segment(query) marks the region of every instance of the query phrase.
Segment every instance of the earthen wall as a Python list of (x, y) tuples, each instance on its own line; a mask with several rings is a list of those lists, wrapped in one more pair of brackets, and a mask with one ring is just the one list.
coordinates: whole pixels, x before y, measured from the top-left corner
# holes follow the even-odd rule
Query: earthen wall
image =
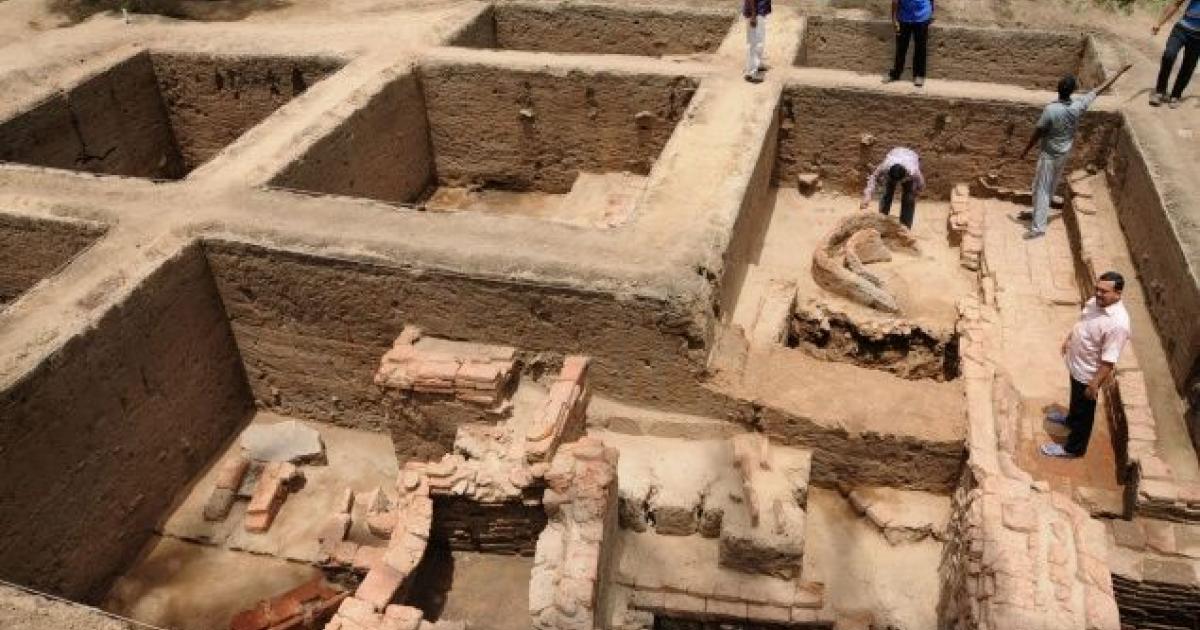
[(1175, 213), (1159, 194), (1140, 146), (1130, 126), (1126, 123), (1117, 134), (1109, 178), (1115, 207), (1130, 250), (1133, 254), (1149, 308), (1161, 338), (1176, 385), (1182, 390), (1192, 382), (1200, 382), (1200, 295), (1200, 280), (1180, 245), (1188, 239), (1177, 231), (1177, 224), (1172, 219)]
[(94, 601), (105, 593), (110, 579), (139, 552), (159, 518), (250, 413), (251, 399), (234, 342), (201, 250), (193, 246), (166, 263), (84, 333), (72, 338), (50, 358), (0, 394), (0, 578), (74, 599)]
[[(955, 182), (971, 182), (995, 172), (997, 185), (1028, 190), (1036, 164), (1036, 154), (1023, 161), (1018, 158), (1033, 130), (1042, 108), (1034, 105), (889, 94), (886, 99), (873, 92), (848, 89), (793, 86), (784, 90), (776, 180), (782, 185), (791, 185), (799, 173), (819, 173), (829, 185), (849, 194), (860, 194), (873, 167), (895, 146), (906, 146), (918, 152), (927, 186), (924, 195), (947, 198)], [(1090, 164), (1104, 165), (1121, 120), (1118, 113), (1091, 111), (1082, 120), (1067, 171)]]
[(734, 22), (729, 14), (689, 12), (685, 13), (595, 5), (556, 5), (544, 6), (513, 4), (497, 5), (491, 16), (485, 15), (482, 19), (491, 19), (491, 38), (495, 47), (509, 49), (567, 53), (657, 55), (680, 55), (715, 51)]
[(596, 359), (590, 370), (591, 383), (598, 393), (651, 406), (724, 416), (733, 402), (705, 390), (697, 383), (706, 360), (708, 340), (688, 314), (674, 310), (671, 303), (644, 298), (619, 299), (611, 294), (461, 276), (423, 269), (387, 267), (310, 256), (212, 240), (205, 247), (257, 401), (287, 415), (364, 429), (391, 432), (402, 458), (433, 459), (445, 451), (443, 431), (428, 437), (421, 426), (405, 424), (372, 381), (379, 359), (406, 324), (420, 326), (428, 336), (512, 346), (531, 352), (588, 354)]
[(327, 59), (259, 56), (254, 57), (185, 55), (155, 53), (150, 55), (154, 74), (186, 172), (209, 160), (218, 152), (281, 106), (341, 66), (341, 62)]
[(567, 73), (563, 75), (524, 71), (502, 71), (482, 65), (426, 66), (421, 71), (439, 183), (455, 186), (481, 185), (499, 189), (561, 193), (569, 191), (579, 171), (648, 174), (686, 108), (696, 87), (695, 81), (681, 76)]
[(391, 202), (412, 202), (434, 183), (433, 159), (427, 123), (424, 112), (424, 100), (418, 80), (414, 75), (408, 74), (395, 79), (357, 108), (336, 130), (320, 139), (298, 160), (292, 163), (270, 182), (274, 186), (333, 194), (366, 197)]
[(181, 177), (185, 171), (158, 87), (149, 55), (144, 52), (126, 59), (73, 87), (51, 97), (34, 108), (0, 124), (0, 160), (57, 168), (118, 175), (171, 179)]
[[(1011, 84), (1047, 90), (1053, 89), (1064, 74), (1079, 74), (1081, 79), (1095, 80), (1094, 60), (1085, 57), (1085, 35), (1040, 31), (935, 25), (929, 31), (927, 76), (933, 78)], [(894, 55), (895, 35), (891, 22), (884, 20), (867, 21), (819, 17), (810, 17), (807, 22), (805, 35), (797, 59), (797, 65), (879, 74), (888, 70)], [(912, 61), (907, 61), (905, 78), (909, 76)]]
[(0, 214), (0, 308), (12, 301), (39, 281), (53, 273), (103, 234), (103, 229), (93, 225), (36, 219)]

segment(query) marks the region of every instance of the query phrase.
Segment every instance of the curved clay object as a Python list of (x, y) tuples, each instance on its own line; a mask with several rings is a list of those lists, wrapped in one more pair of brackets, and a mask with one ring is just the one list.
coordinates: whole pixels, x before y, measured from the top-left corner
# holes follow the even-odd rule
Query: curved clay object
[(817, 284), (828, 291), (872, 308), (889, 313), (899, 313), (899, 308), (896, 299), (886, 288), (882, 280), (865, 269), (865, 264), (891, 260), (891, 249), (918, 252), (915, 239), (897, 219), (882, 214), (862, 213), (846, 217), (825, 236), (813, 255), (812, 272)]

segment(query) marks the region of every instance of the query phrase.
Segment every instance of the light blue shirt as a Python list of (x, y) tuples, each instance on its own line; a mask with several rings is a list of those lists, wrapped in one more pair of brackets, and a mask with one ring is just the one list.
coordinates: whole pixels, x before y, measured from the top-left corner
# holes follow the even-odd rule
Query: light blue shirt
[[(897, 18), (899, 22), (908, 23), (922, 23), (930, 20), (933, 12), (932, 0), (899, 0), (898, 5)], [(1193, 0), (1193, 3), (1200, 2), (1200, 0)]]

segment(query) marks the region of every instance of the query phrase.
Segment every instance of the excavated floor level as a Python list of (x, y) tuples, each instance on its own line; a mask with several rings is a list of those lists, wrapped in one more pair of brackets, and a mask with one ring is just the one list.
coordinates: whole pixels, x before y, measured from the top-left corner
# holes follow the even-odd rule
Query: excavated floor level
[[(871, 21), (801, 16), (777, 6), (765, 84), (741, 81), (742, 22), (725, 11), (520, 2), (490, 5), (455, 3), (298, 26), (307, 37), (282, 37), (280, 26), (251, 20), (230, 29), (97, 18), (47, 48), (48, 60), (0, 61), (0, 85), (35, 103), (0, 122), (0, 553), (0, 577), (169, 630), (227, 627), (236, 615), (318, 577), (364, 601), (390, 542), (421, 540), (408, 591), (382, 603), (419, 609), (421, 628), (558, 629), (550, 621), (595, 605), (599, 628), (929, 628), (955, 624), (951, 601), (970, 592), (954, 575), (982, 534), (959, 527), (971, 496), (1016, 488), (1040, 497), (1049, 517), (1020, 502), (986, 503), (988, 534), (1035, 531), (1074, 541), (1101, 516), (1114, 546), (1132, 545), (1107, 565), (1083, 559), (1059, 585), (1086, 600), (1075, 580), (1117, 579), (1116, 601), (1126, 618), (1156, 624), (1158, 593), (1192, 593), (1185, 570), (1200, 570), (1191, 490), (1200, 480), (1180, 388), (1195, 371), (1198, 300), (1133, 118), (1105, 98), (1082, 120), (1062, 216), (1039, 241), (1019, 238), (1033, 160), (1016, 160), (1056, 75), (1073, 71), (1091, 85), (1111, 71), (1094, 36), (935, 26), (936, 58), (924, 93), (862, 76), (880, 69), (845, 59), (886, 60), (890, 34)], [(1102, 263), (1125, 271), (1136, 353), (1119, 367), (1120, 390), (1106, 390), (1087, 458), (1047, 461), (1035, 449), (1062, 434), (1042, 420), (1044, 410), (1065, 401), (1067, 380), (1057, 349)], [(860, 217), (858, 196), (874, 163), (901, 144), (919, 151), (928, 185), (918, 200), (912, 247), (861, 266), (897, 300), (892, 313), (833, 292), (814, 275), (816, 253), (841, 246), (830, 235)], [(301, 463), (269, 530), (256, 533), (243, 485), (225, 520), (205, 518), (245, 430), (292, 420), (321, 434), (326, 461)], [(458, 382), (402, 397), (376, 378), (382, 356), (497, 346), (513, 347), (512, 406), (488, 410), (430, 399), (459, 394)], [(564, 415), (580, 425), (553, 465), (522, 449), (512, 477), (492, 450), (466, 466), (460, 431), (511, 446), (496, 417), (559, 418), (555, 390), (575, 396)], [(63, 628), (132, 626), (0, 586), (0, 622), (29, 623), (31, 605)], [(386, 521), (398, 489), (425, 488), (429, 531), (415, 535), (416, 509)], [(538, 467), (519, 499), (480, 504), (474, 492)], [(1036, 544), (983, 552), (1030, 565), (1021, 575), (1049, 585)], [(353, 558), (334, 567), (324, 542), (331, 515), (353, 522), (341, 539)], [(587, 377), (553, 376), (579, 354)], [(1006, 472), (985, 478), (982, 461), (1003, 456)], [(427, 341), (407, 349), (397, 336), (420, 328)], [(1013, 41), (1044, 56), (999, 55)], [(603, 488), (606, 496), (574, 497), (580, 487)], [(1171, 501), (1152, 494), (1171, 483)], [(1151, 540), (1128, 535), (1131, 521)]]

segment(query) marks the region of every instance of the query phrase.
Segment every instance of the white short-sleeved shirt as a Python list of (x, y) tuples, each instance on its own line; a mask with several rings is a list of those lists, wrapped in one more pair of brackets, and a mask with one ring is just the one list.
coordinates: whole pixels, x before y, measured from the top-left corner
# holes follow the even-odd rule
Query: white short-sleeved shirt
[(1089, 383), (1099, 369), (1101, 361), (1114, 364), (1118, 361), (1121, 351), (1131, 335), (1130, 319), (1123, 303), (1119, 301), (1106, 307), (1100, 307), (1093, 297), (1084, 305), (1079, 320), (1073, 327), (1067, 349), (1066, 360), (1067, 366), (1072, 378), (1081, 383)]

